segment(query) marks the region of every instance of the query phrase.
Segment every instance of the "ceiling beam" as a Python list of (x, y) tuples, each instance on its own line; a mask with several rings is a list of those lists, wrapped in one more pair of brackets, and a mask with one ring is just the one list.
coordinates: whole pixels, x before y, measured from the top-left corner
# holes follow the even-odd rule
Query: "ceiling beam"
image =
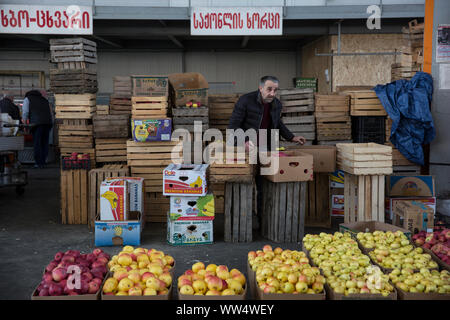
[(110, 45), (116, 48), (123, 48), (123, 46), (114, 42), (107, 40), (102, 37), (95, 35), (91, 35), (91, 37), (95, 39)]
[[(168, 37), (174, 44), (180, 48), (184, 49), (184, 48), (183, 44), (179, 41), (178, 41), (174, 35), (170, 34), (169, 33)], [(165, 28), (167, 28), (167, 24), (162, 20), (159, 20), (159, 23)]]

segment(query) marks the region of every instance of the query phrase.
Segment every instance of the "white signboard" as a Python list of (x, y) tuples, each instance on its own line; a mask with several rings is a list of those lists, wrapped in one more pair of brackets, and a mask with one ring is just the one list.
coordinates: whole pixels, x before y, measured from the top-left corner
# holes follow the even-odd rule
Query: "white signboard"
[(238, 8), (228, 7), (199, 7), (191, 9), (191, 35), (201, 35), (205, 36), (220, 35), (240, 35), (244, 36), (265, 35), (282, 35), (282, 26), (283, 14), (282, 7), (242, 7)]
[(93, 24), (92, 7), (71, 5), (69, 6), (44, 6), (22, 5), (0, 5), (0, 33), (27, 34), (64, 34), (87, 35), (93, 34)]

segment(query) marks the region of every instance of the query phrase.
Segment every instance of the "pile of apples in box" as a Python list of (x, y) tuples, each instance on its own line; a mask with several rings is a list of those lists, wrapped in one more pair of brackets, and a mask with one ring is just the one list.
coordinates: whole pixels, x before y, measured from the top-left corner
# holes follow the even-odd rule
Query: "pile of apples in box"
[(437, 230), (433, 232), (428, 233), (425, 231), (421, 231), (413, 236), (414, 243), (419, 246), (432, 251), (443, 262), (450, 267), (450, 229), (444, 229), (442, 230)]

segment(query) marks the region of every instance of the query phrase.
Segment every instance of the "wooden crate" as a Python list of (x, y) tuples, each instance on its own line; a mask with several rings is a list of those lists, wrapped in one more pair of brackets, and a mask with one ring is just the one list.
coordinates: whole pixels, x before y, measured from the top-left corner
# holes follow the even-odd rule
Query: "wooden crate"
[(131, 75), (132, 87), (132, 95), (135, 96), (145, 96), (143, 97), (153, 96), (157, 97), (162, 96), (169, 96), (169, 80), (167, 76), (157, 75)]
[(129, 176), (129, 169), (126, 165), (120, 164), (109, 164), (104, 166), (101, 168), (93, 169), (89, 171), (89, 214), (88, 223), (90, 228), (94, 227), (95, 220), (99, 219), (100, 207), (100, 186), (103, 181), (107, 178), (114, 177), (124, 177)]
[(352, 143), (352, 140), (321, 140), (323, 141), (318, 141), (318, 145), (329, 145), (336, 146), (338, 144), (343, 143), (345, 144)]
[(331, 228), (330, 200), (329, 175), (328, 173), (314, 173), (314, 181), (307, 181), (307, 190), (306, 199), (309, 199), (306, 202), (306, 207), (305, 226), (310, 227), (316, 227)]
[(50, 90), (54, 93), (71, 93), (75, 94), (90, 93), (96, 93), (98, 85), (97, 80), (97, 75), (96, 71), (91, 71), (87, 69), (69, 69), (71, 70), (50, 69)]
[(399, 63), (395, 63), (391, 65), (391, 81), (402, 80), (400, 79), (410, 80), (417, 72), (421, 71), (419, 66), (403, 65), (405, 64)]
[(220, 164), (215, 163), (210, 165), (210, 180), (212, 183), (229, 182), (252, 183), (254, 179), (255, 169), (255, 165), (251, 164), (228, 164), (226, 163)]
[(63, 224), (88, 224), (88, 170), (79, 169), (75, 170), (61, 170), (60, 179), (61, 207), (61, 216)]
[[(158, 142), (136, 142), (128, 139), (127, 144), (127, 162), (131, 169), (132, 176), (144, 177), (144, 184), (147, 192), (162, 192), (163, 169), (175, 161), (182, 163), (183, 160), (183, 150), (177, 146), (179, 142), (174, 141)], [(175, 158), (172, 159), (172, 151), (175, 147), (178, 152)]]
[(166, 118), (168, 115), (168, 99), (166, 96), (158, 97), (150, 97), (134, 96), (131, 98), (132, 106), (132, 119), (151, 119)]
[(275, 242), (299, 242), (303, 239), (304, 233), (306, 211), (307, 195), (307, 182), (298, 182), (276, 183), (263, 179), (263, 210), (261, 232), (264, 237)]
[(387, 116), (385, 124), (386, 136), (385, 141), (389, 141), (390, 139), (392, 124), (392, 119), (388, 117)]
[(239, 98), (239, 94), (223, 94), (221, 95), (209, 95), (208, 99), (209, 107), (209, 124), (210, 128), (215, 128), (221, 130), (224, 137), (233, 111), (236, 103)]
[(97, 105), (96, 108), (96, 115), (109, 115), (109, 105)]
[(315, 115), (321, 117), (348, 116), (350, 109), (350, 96), (345, 94), (328, 94), (330, 95), (319, 94), (315, 93)]
[(95, 146), (96, 162), (99, 163), (123, 162), (127, 163), (127, 138), (95, 138)]
[(384, 144), (391, 147), (392, 147), (392, 156), (393, 166), (416, 166), (416, 164), (410, 161), (404, 156), (402, 155), (398, 149), (394, 147), (392, 143), (388, 142)]
[(209, 181), (210, 185), (210, 192), (211, 190), (214, 196), (215, 206), (215, 214), (223, 214), (224, 212), (224, 207), (225, 203), (224, 198), (225, 200), (225, 182), (215, 183), (211, 181), (211, 174), (210, 177)]
[(130, 117), (127, 113), (122, 115), (95, 115), (93, 118), (93, 126), (94, 136), (97, 138), (128, 138), (130, 135)]
[(347, 173), (358, 175), (387, 175), (392, 174), (392, 149), (390, 146), (386, 146), (374, 143), (351, 143), (347, 144), (342, 143), (336, 144), (337, 150), (337, 167)]
[(58, 146), (61, 148), (93, 148), (94, 143), (93, 136), (93, 128), (92, 124), (89, 124), (88, 120), (62, 120), (62, 124), (58, 124)]
[(345, 92), (351, 96), (350, 111), (351, 116), (383, 116), (387, 115), (387, 114), (382, 105), (375, 92), (371, 90), (361, 90), (357, 91), (351, 91)]
[(96, 94), (87, 93), (85, 94), (55, 94), (55, 109), (56, 113), (55, 117), (58, 119), (91, 119), (96, 111)]
[(110, 109), (109, 113), (113, 115), (124, 114), (131, 115), (132, 106), (131, 97), (132, 96), (114, 94), (110, 96)]
[(146, 192), (144, 200), (145, 214), (145, 218), (147, 222), (156, 223), (163, 223), (167, 222), (167, 214), (170, 209), (170, 197), (163, 196), (162, 192)]
[(115, 94), (122, 95), (131, 96), (132, 94), (132, 86), (131, 77), (129, 76), (114, 76), (113, 79), (113, 91)]
[(51, 62), (56, 63), (78, 62), (82, 62), (96, 64), (97, 62), (97, 52), (96, 43), (92, 41), (82, 38), (66, 38), (62, 39), (50, 39)]
[(351, 130), (351, 117), (347, 115), (342, 116), (328, 117), (316, 117), (317, 141), (329, 141), (350, 140), (352, 139)]
[(314, 89), (310, 88), (304, 89), (285, 89), (279, 90), (278, 94), (283, 105), (282, 114), (285, 115), (298, 116), (305, 112), (314, 112)]
[(417, 165), (413, 165), (409, 166), (401, 165), (403, 166), (393, 166), (393, 171), (392, 175), (405, 176), (413, 176), (420, 175), (421, 173), (421, 166)]
[(354, 175), (346, 172), (344, 182), (344, 195), (345, 199), (344, 210), (344, 223), (348, 223), (366, 221), (375, 221), (384, 222), (385, 210), (384, 211), (385, 201), (385, 175)]
[(202, 131), (206, 131), (209, 127), (209, 107), (195, 107), (197, 108), (189, 107), (176, 107), (172, 108), (174, 129), (185, 129), (190, 132), (194, 132), (194, 124), (200, 122), (201, 122), (202, 126)]
[(253, 195), (254, 184), (250, 183), (243, 183), (227, 182), (225, 185), (224, 228), (224, 240), (227, 242), (251, 242), (253, 237), (252, 232)]
[(295, 116), (288, 116), (291, 114), (286, 114), (282, 117), (282, 121), (289, 130), (296, 136), (302, 136), (306, 138), (304, 139), (311, 140), (316, 140), (315, 127), (315, 115)]

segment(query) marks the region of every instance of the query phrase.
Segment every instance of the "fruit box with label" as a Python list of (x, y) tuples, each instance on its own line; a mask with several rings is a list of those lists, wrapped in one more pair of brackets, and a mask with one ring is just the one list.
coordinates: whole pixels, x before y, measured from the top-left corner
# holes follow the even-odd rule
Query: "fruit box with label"
[(112, 180), (106, 180), (101, 183), (100, 188), (100, 220), (108, 220), (123, 221), (128, 219), (127, 214), (129, 212), (130, 196), (130, 184), (125, 180), (117, 179)]
[(288, 151), (293, 150), (297, 150), (309, 154), (313, 155), (313, 167), (315, 173), (319, 172), (334, 172), (336, 169), (336, 148), (337, 147), (333, 146), (313, 145), (311, 146), (296, 146), (287, 148)]
[(389, 231), (395, 232), (400, 231), (404, 233), (408, 239), (411, 239), (412, 234), (409, 230), (390, 224), (380, 222), (376, 221), (368, 221), (366, 222), (360, 222), (344, 223), (339, 225), (339, 232), (349, 232), (354, 239), (356, 239), (356, 235), (360, 232)]
[(107, 221), (99, 220), (95, 221), (95, 246), (107, 246), (140, 245), (140, 241), (143, 222), (143, 215), (139, 212), (133, 212), (135, 211), (129, 213), (129, 219), (125, 221)]
[(427, 175), (421, 176), (388, 176), (387, 179), (388, 195), (391, 197), (435, 197), (435, 187), (434, 180), (433, 176)]
[(330, 188), (344, 188), (344, 183), (345, 175), (344, 171), (340, 170), (337, 170), (332, 173), (329, 174), (330, 178)]
[(171, 221), (168, 214), (167, 221), (167, 240), (169, 244), (174, 245), (188, 245), (209, 244), (213, 244), (213, 220), (183, 220)]
[(187, 196), (191, 195), (204, 196), (208, 193), (207, 184), (207, 176), (209, 165), (207, 164), (194, 164), (190, 165), (186, 164), (171, 164), (164, 169), (163, 174), (163, 195), (168, 196)]
[(275, 182), (288, 182), (309, 181), (313, 180), (313, 155), (305, 153), (298, 150), (293, 150), (291, 151), (286, 151), (272, 154), (266, 159), (271, 163), (262, 165), (260, 174), (270, 181)]
[(392, 220), (394, 219), (393, 208), (396, 202), (405, 200), (408, 201), (414, 201), (423, 203), (426, 206), (432, 209), (435, 215), (436, 211), (436, 197), (426, 197), (428, 198), (422, 197), (406, 197), (390, 198), (386, 197), (386, 209), (385, 211), (389, 214), (389, 218)]
[(138, 177), (115, 177), (113, 178), (106, 178), (105, 181), (123, 180), (127, 181), (130, 190), (129, 199), (129, 211), (136, 211), (144, 214), (144, 178)]
[(170, 196), (170, 210), (169, 214), (172, 221), (179, 220), (213, 220), (215, 211), (214, 202), (214, 197), (212, 193), (210, 193), (205, 196), (196, 197), (176, 196)]
[(395, 201), (393, 204), (393, 223), (398, 226), (402, 226), (403, 228), (407, 229), (414, 234), (422, 230), (432, 232), (434, 225), (434, 210), (431, 208), (420, 202), (412, 200), (403, 200), (399, 201)]
[(171, 141), (172, 124), (172, 120), (168, 118), (163, 119), (148, 119), (144, 120), (132, 119), (131, 122), (131, 127), (133, 140), (137, 142), (160, 141)]
[(345, 199), (344, 195), (336, 194), (332, 194), (331, 197), (331, 215), (334, 216), (338, 216), (343, 217), (344, 215), (344, 208), (345, 202), (344, 204)]

